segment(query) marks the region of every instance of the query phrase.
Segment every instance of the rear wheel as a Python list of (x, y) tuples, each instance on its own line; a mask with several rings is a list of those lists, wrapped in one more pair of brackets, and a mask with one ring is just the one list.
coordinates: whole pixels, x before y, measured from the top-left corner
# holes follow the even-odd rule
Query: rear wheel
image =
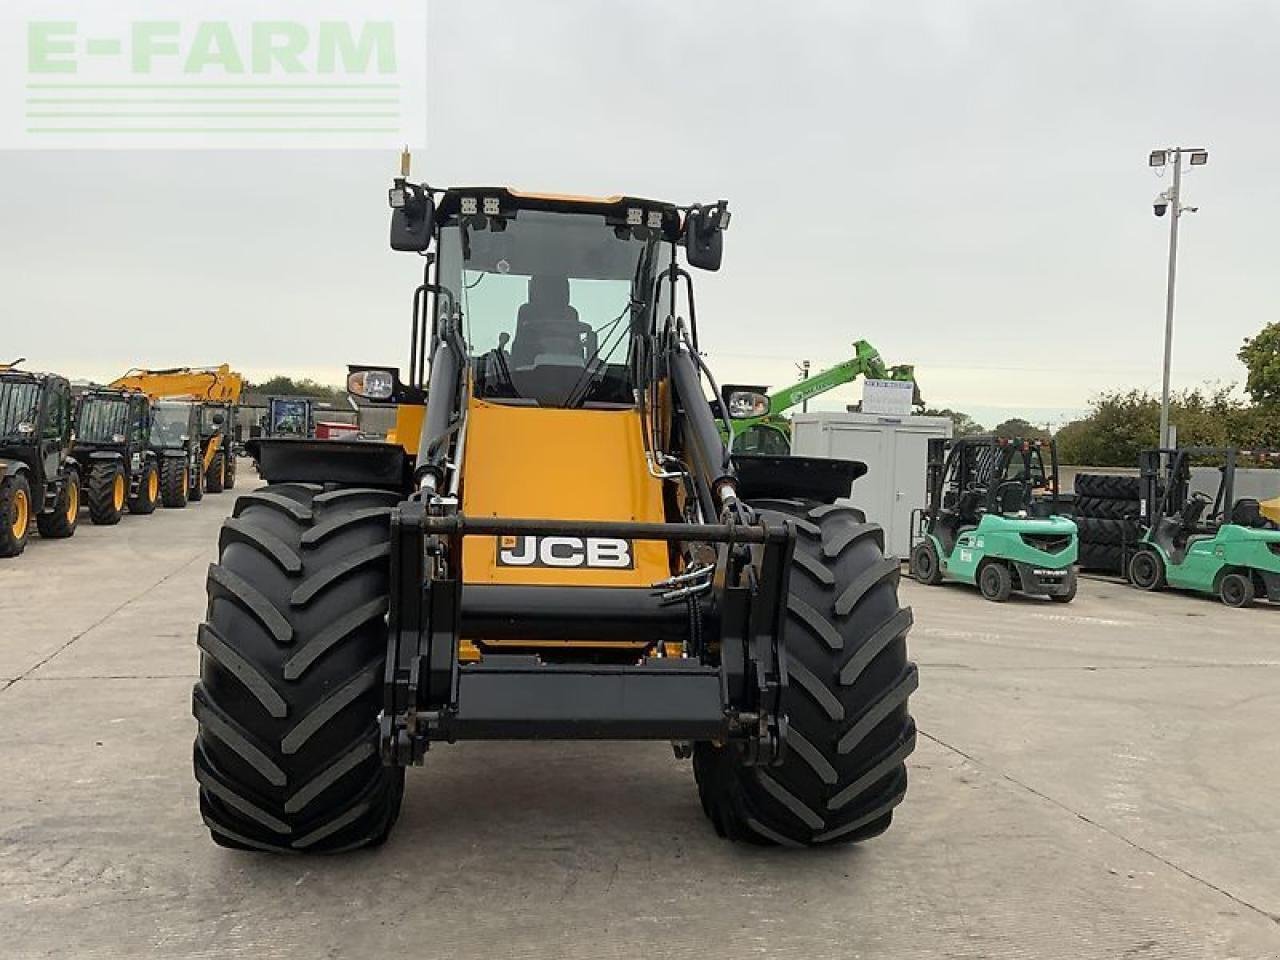
[(1076, 596), (1078, 587), (1078, 577), (1074, 569), (1069, 569), (1067, 574), (1066, 585), (1066, 591), (1063, 593), (1049, 595), (1052, 601), (1065, 604), (1073, 601)]
[(205, 475), (205, 489), (210, 493), (220, 493), (224, 490), (225, 470), (225, 455), (224, 451), (218, 451), (214, 456), (209, 468)]
[(174, 457), (165, 457), (160, 462), (160, 480), (162, 503), (167, 508), (181, 508), (186, 507), (189, 482), (189, 475), (185, 460)]
[(131, 513), (138, 515), (145, 515), (153, 513), (159, 500), (160, 492), (160, 484), (159, 469), (156, 463), (151, 460), (143, 464), (142, 471), (136, 495), (129, 501), (129, 509)]
[(983, 597), (991, 602), (1004, 602), (1008, 600), (1012, 591), (1012, 575), (1007, 565), (1000, 562), (993, 561), (986, 563), (978, 572), (978, 584)]
[(915, 726), (907, 711), (907, 699), (917, 686), (917, 667), (907, 659), (906, 636), (913, 619), (910, 610), (898, 606), (899, 562), (883, 556), (883, 532), (851, 507), (816, 506), (771, 501), (758, 507), (759, 516), (768, 521), (792, 520), (798, 531), (783, 638), (789, 677), (782, 701), (788, 722), (787, 747), (780, 767), (747, 766), (737, 750), (704, 742), (694, 745), (694, 770), (704, 811), (720, 835), (755, 843), (812, 846), (865, 840), (886, 830), (908, 784), (904, 760), (915, 746)]
[(73, 470), (69, 470), (60, 486), (57, 499), (53, 510), (36, 516), (37, 528), (42, 538), (49, 539), (61, 539), (73, 536), (77, 527), (81, 502), (81, 488), (79, 474)]
[(91, 521), (96, 525), (113, 525), (119, 523), (126, 506), (128, 483), (121, 463), (115, 460), (94, 462), (88, 472), (86, 493)]
[(941, 583), (943, 579), (940, 561), (936, 547), (931, 538), (927, 538), (916, 545), (911, 554), (910, 566), (911, 572), (915, 579), (922, 583), (933, 586)]
[(229, 490), (234, 489), (236, 485), (236, 455), (233, 451), (228, 454), (226, 461), (226, 467), (224, 477), (224, 489)]
[(1244, 573), (1233, 572), (1226, 575), (1222, 578), (1219, 589), (1220, 600), (1226, 605), (1235, 608), (1243, 608), (1251, 606), (1255, 599), (1255, 589), (1251, 576)]
[(0, 557), (13, 557), (22, 553), (27, 543), (29, 526), (31, 517), (31, 496), (27, 478), (19, 473), (0, 481)]
[(377, 728), (387, 641), (385, 615), (388, 608), (389, 515), (398, 495), (372, 490), (333, 490), (283, 483), (241, 496), (221, 530), (219, 562), (209, 569), (209, 618), (198, 629), (202, 676), (194, 691), (193, 709), (199, 724), (194, 761), (202, 815), (216, 843), (233, 848), (275, 851), (331, 852), (379, 844), (387, 837), (398, 814), (403, 790), (403, 769), (383, 766), (379, 757)]
[(1129, 566), (1129, 579), (1134, 586), (1145, 591), (1156, 591), (1162, 589), (1166, 583), (1166, 573), (1164, 561), (1153, 549), (1140, 550), (1131, 558)]

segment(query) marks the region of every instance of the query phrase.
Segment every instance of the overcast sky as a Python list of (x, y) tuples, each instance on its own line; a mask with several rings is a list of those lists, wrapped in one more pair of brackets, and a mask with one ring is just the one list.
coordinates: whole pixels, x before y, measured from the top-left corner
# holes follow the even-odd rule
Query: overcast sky
[[(415, 176), (437, 184), (502, 183), (557, 192), (637, 194), (681, 202), (729, 198), (734, 214), (722, 272), (699, 277), (701, 338), (720, 380), (785, 384), (803, 357), (820, 366), (842, 359), (854, 338), (870, 339), (891, 363), (914, 362), (926, 400), (993, 418), (1005, 412), (1061, 419), (1103, 388), (1158, 388), (1168, 221), (1152, 217), (1151, 199), (1168, 184), (1145, 167), (1149, 149), (1176, 143), (1209, 147), (1211, 163), (1184, 178), (1185, 198), (1202, 212), (1183, 218), (1174, 386), (1244, 379), (1235, 355), (1242, 339), (1273, 319), (1280, 286), (1280, 185), (1271, 165), (1279, 144), (1280, 4), (1118, 0), (756, 3), (743, 0), (574, 0), (432, 0), (429, 19), (429, 143), (415, 155)], [(387, 249), (385, 190), (398, 162), (393, 152), (0, 152), (0, 351), (76, 377), (109, 378), (129, 366), (229, 361), (254, 376), (278, 371), (339, 381), (346, 361), (406, 363), (409, 305), (419, 262)], [(858, 396), (848, 387), (825, 404), (837, 408)]]

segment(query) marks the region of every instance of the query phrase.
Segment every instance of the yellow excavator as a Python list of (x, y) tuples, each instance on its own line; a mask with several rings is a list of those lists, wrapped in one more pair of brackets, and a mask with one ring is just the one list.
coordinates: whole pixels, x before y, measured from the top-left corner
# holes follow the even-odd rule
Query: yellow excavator
[[(111, 383), (111, 387), (138, 390), (156, 400), (155, 419), (158, 426), (173, 423), (172, 431), (153, 431), (155, 442), (164, 445), (174, 463), (170, 465), (171, 482), (162, 481), (165, 506), (183, 506), (187, 500), (200, 500), (205, 492), (216, 493), (235, 486), (234, 429), (237, 405), (244, 387), (244, 377), (224, 363), (218, 366), (157, 369), (134, 368)], [(177, 461), (184, 452), (189, 452), (188, 461), (178, 465)], [(194, 421), (198, 425), (195, 431), (183, 427)], [(171, 433), (171, 443), (164, 440)]]

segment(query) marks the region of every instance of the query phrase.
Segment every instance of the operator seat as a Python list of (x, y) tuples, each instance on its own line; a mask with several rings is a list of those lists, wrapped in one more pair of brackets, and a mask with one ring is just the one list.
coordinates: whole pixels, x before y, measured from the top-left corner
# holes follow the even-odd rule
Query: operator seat
[(528, 285), (528, 301), (519, 307), (511, 351), (511, 364), (513, 368), (532, 367), (544, 356), (548, 362), (583, 364), (586, 360), (582, 336), (585, 325), (580, 322), (576, 309), (571, 306), (569, 280), (566, 276), (538, 275), (530, 277)]

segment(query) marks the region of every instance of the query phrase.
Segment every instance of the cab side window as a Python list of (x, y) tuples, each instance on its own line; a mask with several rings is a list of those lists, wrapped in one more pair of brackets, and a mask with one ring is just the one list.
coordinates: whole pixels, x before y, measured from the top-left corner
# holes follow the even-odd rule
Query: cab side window
[(139, 446), (146, 442), (149, 423), (149, 418), (146, 403), (139, 401), (134, 401), (132, 405), (132, 412), (130, 424), (130, 439), (132, 445)]
[(44, 428), (42, 436), (43, 440), (58, 441), (67, 440), (70, 424), (70, 398), (68, 386), (64, 384), (56, 384), (50, 388), (46, 401), (46, 415)]

